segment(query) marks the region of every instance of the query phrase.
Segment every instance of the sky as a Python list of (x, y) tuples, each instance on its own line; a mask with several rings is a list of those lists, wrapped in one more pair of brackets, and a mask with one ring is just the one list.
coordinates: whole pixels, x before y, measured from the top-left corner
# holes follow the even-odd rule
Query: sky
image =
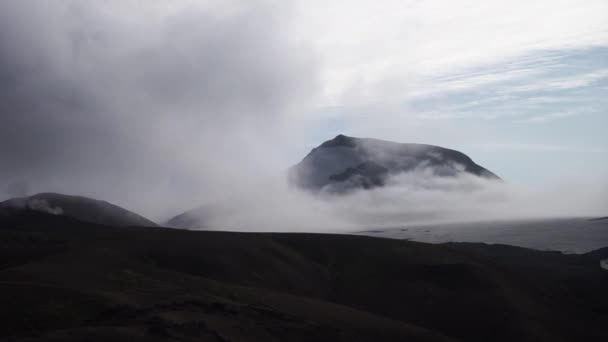
[(322, 53), (326, 67), (323, 77), (325, 107), (319, 109), (318, 125), (332, 132), (349, 131), (356, 135), (372, 136), (407, 142), (423, 142), (457, 148), (510, 181), (529, 183), (576, 174), (608, 174), (608, 101), (604, 95), (608, 89), (608, 2), (599, 1), (337, 1), (322, 11), (314, 1), (304, 8), (303, 21), (314, 21), (313, 30), (302, 34), (321, 38), (310, 38)]
[(608, 180), (608, 2), (601, 0), (454, 1), (330, 0), (324, 1), (108, 0), (22, 0), (0, 2), (0, 187), (9, 198), (16, 184), (27, 183), (28, 192), (57, 191), (106, 199), (157, 219), (175, 214), (233, 190), (256, 186), (254, 181), (273, 178), (305, 156), (314, 147), (338, 134), (438, 145), (459, 150), (512, 184), (537, 186), (562, 180)]

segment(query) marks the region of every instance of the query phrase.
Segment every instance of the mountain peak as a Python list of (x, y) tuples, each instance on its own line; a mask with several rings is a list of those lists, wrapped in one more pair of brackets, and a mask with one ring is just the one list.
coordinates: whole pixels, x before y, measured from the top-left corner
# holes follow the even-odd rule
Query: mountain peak
[(370, 138), (358, 138), (339, 134), (334, 138), (324, 142), (313, 150), (299, 163), (290, 170), (290, 180), (302, 188), (315, 190), (326, 189), (335, 189), (346, 190), (356, 188), (368, 188), (384, 185), (388, 177), (398, 174), (412, 171), (423, 168), (429, 169), (437, 176), (455, 176), (463, 172), (492, 179), (500, 179), (495, 174), (477, 164), (469, 157), (462, 152), (432, 145), (408, 143), (400, 143)]
[(355, 147), (357, 138), (346, 136), (342, 134), (339, 134), (334, 138), (330, 140), (326, 141), (318, 147), (327, 147), (325, 148), (342, 146), (347, 147)]

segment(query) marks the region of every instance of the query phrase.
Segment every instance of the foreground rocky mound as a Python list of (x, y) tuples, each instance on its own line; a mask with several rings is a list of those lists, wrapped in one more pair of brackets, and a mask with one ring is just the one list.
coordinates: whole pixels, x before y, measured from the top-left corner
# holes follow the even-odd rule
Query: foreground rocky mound
[(361, 188), (369, 188), (385, 185), (389, 177), (403, 173), (418, 170), (424, 170), (438, 176), (454, 176), (464, 173), (492, 179), (499, 179), (495, 174), (472, 161), (469, 157), (461, 152), (431, 145), (399, 143), (375, 139), (350, 137), (343, 135), (338, 135), (333, 139), (325, 142), (318, 147), (313, 149), (304, 159), (290, 170), (290, 178), (293, 183), (302, 188), (312, 190), (344, 191)]
[(61, 215), (71, 217), (82, 221), (112, 226), (156, 226), (155, 223), (139, 215), (108, 202), (79, 196), (73, 196), (56, 193), (40, 193), (32, 196), (9, 199), (0, 203), (0, 215), (13, 215), (20, 212), (27, 211), (34, 211), (57, 215)]
[(78, 221), (68, 217), (36, 212), (0, 218), (0, 339), (4, 341), (379, 341), (608, 341), (608, 272), (599, 266), (608, 256), (608, 248), (581, 255), (538, 251), (501, 245), (467, 244), (434, 245), (407, 241), (343, 235), (305, 234), (237, 233), (130, 227), (118, 229)]

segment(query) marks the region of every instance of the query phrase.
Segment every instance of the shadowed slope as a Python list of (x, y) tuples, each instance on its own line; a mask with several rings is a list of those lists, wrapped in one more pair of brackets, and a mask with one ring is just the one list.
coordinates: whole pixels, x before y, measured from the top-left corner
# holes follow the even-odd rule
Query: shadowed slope
[(21, 340), (29, 335), (40, 340), (130, 340), (165, 339), (221, 341), (443, 341), (447, 337), (467, 341), (601, 341), (608, 338), (608, 294), (608, 273), (599, 267), (599, 261), (608, 258), (608, 250), (604, 249), (581, 255), (566, 255), (498, 245), (468, 244), (434, 245), (404, 241), (342, 235), (237, 233), (192, 231), (158, 228), (134, 228), (112, 229), (39, 213), (31, 214), (0, 221), (0, 282), (2, 301), (10, 309), (2, 314), (0, 336), (14, 335)]

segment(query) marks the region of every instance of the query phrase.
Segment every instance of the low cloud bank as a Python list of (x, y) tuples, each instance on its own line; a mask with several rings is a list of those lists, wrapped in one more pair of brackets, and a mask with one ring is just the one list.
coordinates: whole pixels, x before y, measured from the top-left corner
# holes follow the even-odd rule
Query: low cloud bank
[(213, 203), (200, 219), (206, 229), (250, 230), (261, 231), (350, 231), (376, 228), (397, 227), (411, 224), (545, 218), (554, 217), (591, 217), (605, 215), (607, 210), (608, 196), (605, 190), (608, 184), (605, 180), (567, 180), (557, 183), (550, 183), (535, 187), (516, 185), (466, 174), (455, 177), (436, 177), (428, 170), (419, 170), (390, 178), (388, 186), (365, 190), (358, 190), (345, 195), (328, 194), (323, 192), (314, 194), (291, 187), (287, 183), (275, 182)]

